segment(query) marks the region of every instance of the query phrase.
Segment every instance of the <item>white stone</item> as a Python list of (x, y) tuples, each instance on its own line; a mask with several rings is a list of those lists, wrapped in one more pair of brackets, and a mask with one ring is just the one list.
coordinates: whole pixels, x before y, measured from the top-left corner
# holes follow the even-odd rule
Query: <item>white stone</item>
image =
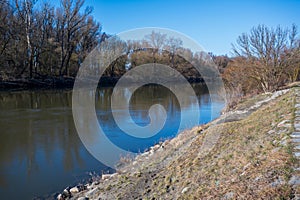
[(296, 143), (300, 143), (300, 139), (298, 138), (292, 138), (292, 142)]
[(229, 192), (224, 195), (224, 199), (229, 200), (229, 199), (233, 199), (234, 197), (234, 192)]
[(293, 132), (290, 136), (293, 138), (299, 138), (300, 136), (300, 132)]
[(118, 175), (118, 173), (113, 173), (113, 175), (112, 173), (110, 177), (112, 178)]
[(76, 200), (89, 200), (89, 198), (85, 197), (80, 197)]
[(288, 122), (289, 124), (290, 120), (284, 120), (280, 122), (277, 126), (278, 127), (282, 127), (282, 126), (286, 127), (287, 125)]
[(189, 187), (185, 187), (182, 191), (181, 193), (183, 194), (187, 192), (189, 191), (187, 190), (191, 189)]
[(80, 190), (76, 187), (74, 187), (70, 189), (70, 192), (74, 194), (74, 193), (78, 193), (79, 191)]
[(300, 157), (300, 152), (294, 152), (294, 154), (296, 157)]
[(97, 186), (96, 188), (93, 189), (87, 192), (86, 191), (86, 196), (89, 197), (91, 197), (95, 195), (95, 194), (98, 190)]
[(156, 146), (151, 147), (151, 150), (155, 151), (159, 149), (160, 147), (160, 145), (158, 144), (154, 145)]
[(300, 177), (296, 176), (292, 176), (292, 177), (289, 182), (290, 185), (299, 185), (300, 183)]
[(57, 200), (63, 200), (62, 194), (60, 194), (57, 196)]
[(110, 178), (111, 176), (111, 174), (102, 174), (102, 180), (105, 180)]

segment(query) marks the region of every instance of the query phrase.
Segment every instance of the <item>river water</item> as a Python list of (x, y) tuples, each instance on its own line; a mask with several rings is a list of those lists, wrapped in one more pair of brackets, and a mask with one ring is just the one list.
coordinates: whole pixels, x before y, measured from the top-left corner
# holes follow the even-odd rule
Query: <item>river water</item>
[[(89, 178), (91, 173), (99, 174), (113, 170), (96, 160), (86, 149), (81, 142), (77, 134), (72, 115), (72, 91), (43, 90), (45, 91), (38, 91), (0, 92), (0, 199), (30, 199), (61, 191), (68, 185), (73, 185)], [(194, 103), (186, 104), (181, 110), (175, 96), (164, 87), (152, 85), (140, 88), (132, 97), (130, 103), (130, 113), (132, 118), (137, 124), (144, 125), (149, 123), (148, 111), (151, 105), (158, 103), (164, 106), (168, 117), (164, 127), (158, 134), (148, 139), (139, 139), (132, 137), (128, 137), (116, 126), (111, 113), (115, 111), (110, 110), (110, 97), (114, 88), (108, 87), (99, 89), (96, 93), (96, 111), (99, 122), (108, 138), (114, 143), (124, 149), (136, 152), (142, 152), (154, 144), (167, 138), (171, 138), (176, 135), (180, 116), (184, 111), (187, 116), (196, 109)], [(197, 94), (200, 113), (199, 123), (206, 123), (217, 117), (224, 105), (223, 101), (212, 102), (206, 87), (199, 85), (192, 86)], [(185, 127), (189, 128), (195, 125), (186, 123)]]

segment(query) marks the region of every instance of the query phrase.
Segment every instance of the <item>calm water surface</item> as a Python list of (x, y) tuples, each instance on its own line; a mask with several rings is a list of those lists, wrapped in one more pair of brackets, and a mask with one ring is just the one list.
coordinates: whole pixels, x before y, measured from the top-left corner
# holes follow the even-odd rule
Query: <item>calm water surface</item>
[[(23, 91), (21, 92), (0, 92), (0, 199), (30, 199), (61, 191), (66, 186), (75, 184), (89, 178), (89, 172), (99, 173), (113, 171), (98, 161), (89, 154), (79, 139), (73, 122), (71, 105), (72, 97), (72, 91)], [(144, 86), (134, 93), (130, 101), (130, 115), (138, 125), (145, 125), (149, 124), (148, 110), (153, 104), (158, 103), (164, 106), (167, 113), (167, 120), (163, 130), (149, 139), (142, 139), (130, 137), (122, 132), (116, 125), (112, 116), (112, 112), (122, 112), (122, 110), (110, 111), (110, 99), (113, 89), (109, 87), (99, 89), (96, 94), (96, 111), (99, 122), (108, 138), (119, 147), (136, 152), (142, 152), (150, 146), (164, 139), (174, 137), (179, 126), (181, 112), (191, 113), (196, 109), (194, 104), (185, 104), (180, 112), (179, 104), (174, 95), (165, 88), (160, 86)], [(200, 123), (206, 123), (219, 116), (220, 111), (223, 106), (223, 102), (211, 102), (209, 93), (206, 88), (200, 85), (194, 85), (194, 89), (197, 93), (200, 110)], [(185, 127), (189, 128), (195, 125), (187, 122)], [(126, 89), (123, 93), (126, 97)]]

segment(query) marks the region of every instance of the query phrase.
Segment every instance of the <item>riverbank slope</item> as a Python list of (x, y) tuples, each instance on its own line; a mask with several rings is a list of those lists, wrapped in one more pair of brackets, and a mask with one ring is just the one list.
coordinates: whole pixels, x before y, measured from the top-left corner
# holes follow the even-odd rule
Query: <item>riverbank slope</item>
[(151, 148), (151, 150), (140, 155), (134, 160), (130, 161), (119, 168), (118, 172), (112, 175), (104, 175), (90, 184), (65, 190), (58, 198), (83, 199), (234, 199), (238, 198), (247, 199), (293, 199), (298, 192), (297, 181), (291, 181), (296, 171), (298, 161), (294, 154), (294, 147), (291, 141), (291, 134), (294, 130), (296, 96), (299, 91), (294, 88), (267, 94), (259, 95), (241, 102), (234, 110), (227, 113), (211, 123), (182, 132), (176, 138), (164, 142)]

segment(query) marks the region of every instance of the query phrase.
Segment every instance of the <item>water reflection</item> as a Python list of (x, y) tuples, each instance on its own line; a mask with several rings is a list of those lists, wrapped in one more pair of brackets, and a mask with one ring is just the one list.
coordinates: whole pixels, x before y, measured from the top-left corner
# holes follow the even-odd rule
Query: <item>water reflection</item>
[[(72, 95), (71, 91), (27, 91), (25, 92), (0, 92), (0, 99), (0, 190), (1, 198), (6, 199), (30, 199), (34, 197), (58, 191), (67, 185), (74, 184), (87, 177), (87, 172), (92, 171), (99, 173), (110, 170), (91, 156), (82, 144), (76, 132), (73, 120), (71, 106)], [(168, 117), (164, 128), (160, 133), (148, 140), (137, 138), (124, 134), (116, 125), (113, 119), (110, 108), (111, 96), (113, 89), (109, 87), (100, 89), (96, 91), (96, 111), (99, 122), (110, 140), (115, 144), (124, 149), (138, 152), (145, 149), (162, 138), (173, 137), (178, 129), (178, 122), (180, 118), (180, 110), (178, 102), (173, 94), (163, 87), (153, 86), (148, 86), (139, 89), (135, 92), (130, 100), (130, 113), (134, 121), (140, 125), (147, 125), (149, 121), (148, 111), (150, 106), (156, 103), (162, 104), (167, 112)], [(199, 98), (200, 112), (201, 116), (200, 120), (202, 124), (209, 121), (213, 118), (217, 117), (222, 106), (220, 102), (211, 102), (206, 89), (196, 84), (194, 88)], [(186, 104), (184, 107), (184, 112), (188, 113), (194, 110), (193, 104)], [(130, 95), (125, 89), (122, 94), (127, 100)], [(123, 113), (122, 109), (112, 111)], [(216, 107), (215, 112), (212, 114), (212, 107)], [(88, 124), (89, 119), (85, 119), (84, 124)]]

